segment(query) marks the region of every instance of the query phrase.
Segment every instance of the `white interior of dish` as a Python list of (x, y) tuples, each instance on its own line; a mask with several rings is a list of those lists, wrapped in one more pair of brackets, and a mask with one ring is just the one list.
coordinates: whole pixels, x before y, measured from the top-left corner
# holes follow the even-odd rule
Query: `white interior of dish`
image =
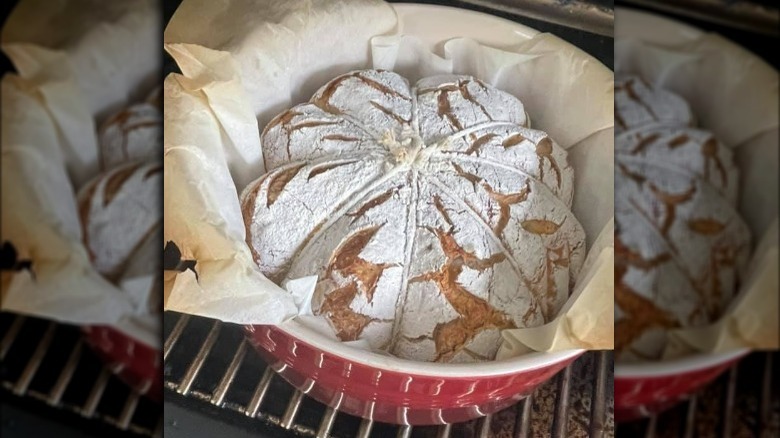
[[(649, 13), (623, 8), (617, 8), (616, 13), (620, 18), (622, 25), (616, 28), (615, 37), (619, 38), (623, 37), (646, 41), (661, 45), (674, 45), (694, 40), (704, 35), (704, 31), (684, 23)], [(677, 374), (710, 367), (735, 359), (749, 352), (748, 348), (713, 354), (709, 353), (697, 354), (676, 359), (659, 362), (650, 362), (615, 364), (615, 378), (621, 378), (656, 377)], [(762, 236), (753, 228), (753, 244), (755, 248)], [(749, 144), (761, 140), (762, 134), (740, 146), (746, 149)], [(735, 148), (735, 156), (739, 161), (740, 150)], [(740, 197), (744, 196), (746, 187), (742, 187)], [(744, 205), (741, 205), (742, 214), (745, 214)]]

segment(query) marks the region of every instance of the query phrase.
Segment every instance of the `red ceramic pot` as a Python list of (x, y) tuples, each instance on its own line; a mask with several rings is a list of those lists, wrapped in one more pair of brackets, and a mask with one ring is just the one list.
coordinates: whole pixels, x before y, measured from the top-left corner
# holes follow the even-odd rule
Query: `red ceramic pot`
[(162, 363), (160, 351), (127, 335), (121, 331), (109, 326), (87, 326), (82, 329), (86, 342), (92, 349), (122, 381), (139, 393), (157, 402), (162, 402)]
[(686, 399), (720, 375), (749, 352), (744, 349), (731, 352), (709, 355), (696, 355), (674, 360), (655, 363), (615, 364), (614, 387), (615, 419), (620, 422), (629, 421), (659, 413)]
[(441, 364), (410, 361), (360, 350), (331, 339), (294, 321), (278, 326), (256, 325), (247, 327), (247, 337), (273, 369), (292, 385), (322, 403), (353, 415), (381, 422), (410, 425), (426, 425), (462, 422), (496, 412), (517, 402), (582, 354), (583, 349), (552, 353), (535, 353), (505, 360), (473, 364)]

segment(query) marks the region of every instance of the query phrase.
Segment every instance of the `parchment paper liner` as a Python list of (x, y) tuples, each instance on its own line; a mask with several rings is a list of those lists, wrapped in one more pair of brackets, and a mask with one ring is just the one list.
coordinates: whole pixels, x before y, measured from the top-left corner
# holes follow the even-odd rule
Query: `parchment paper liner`
[[(453, 72), (471, 74), (521, 98), (535, 128), (545, 130), (569, 150), (577, 181), (573, 210), (587, 232), (589, 248), (601, 231), (611, 236), (613, 143), (613, 114), (612, 73), (593, 58), (550, 34), (518, 35), (500, 50), (466, 39), (443, 40), (443, 57), (432, 53), (429, 45), (412, 35), (393, 33), (376, 36), (379, 22), (388, 30), (410, 27), (407, 20), (423, 19), (403, 15), (398, 23), (392, 8), (378, 1), (354, 2), (346, 12), (331, 1), (313, 5), (303, 2), (286, 2), (286, 12), (247, 9), (245, 2), (228, 0), (226, 9), (245, 18), (233, 24), (218, 11), (211, 16), (201, 10), (210, 8), (201, 0), (189, 0), (174, 16), (165, 33), (166, 49), (176, 60), (184, 75), (170, 75), (165, 82), (165, 240), (175, 242), (185, 259), (197, 261), (196, 272), (187, 271), (166, 277), (166, 309), (242, 324), (277, 324), (309, 311), (296, 306), (293, 295), (270, 282), (257, 269), (247, 248), (237, 194), (245, 184), (263, 174), (262, 161), (253, 154), (260, 150), (259, 131), (238, 132), (254, 122), (260, 129), (279, 111), (309, 98), (317, 88), (340, 73), (363, 68), (383, 68), (396, 70), (412, 82), (428, 74)], [(542, 351), (577, 348), (612, 348), (612, 316), (612, 283), (611, 242), (591, 260), (592, 274), (583, 270), (574, 298), (567, 305), (568, 312), (543, 328), (507, 331), (506, 337)], [(268, 80), (263, 90), (253, 81), (250, 92), (242, 89), (256, 75), (247, 66), (258, 60), (281, 67), (288, 76)], [(332, 48), (323, 71), (322, 55), (307, 44), (325, 39)], [(283, 96), (270, 102), (246, 101), (247, 95)], [(311, 322), (321, 317), (297, 317), (297, 321), (315, 329), (323, 324)], [(312, 292), (298, 289), (296, 297), (307, 296)], [(338, 27), (338, 35), (319, 31)], [(190, 29), (215, 29), (211, 32), (194, 32)], [(239, 154), (243, 147), (256, 152)], [(560, 329), (564, 323), (576, 331)], [(232, 34), (225, 25), (239, 29)], [(307, 59), (319, 67), (310, 69)], [(266, 16), (277, 18), (271, 24)]]

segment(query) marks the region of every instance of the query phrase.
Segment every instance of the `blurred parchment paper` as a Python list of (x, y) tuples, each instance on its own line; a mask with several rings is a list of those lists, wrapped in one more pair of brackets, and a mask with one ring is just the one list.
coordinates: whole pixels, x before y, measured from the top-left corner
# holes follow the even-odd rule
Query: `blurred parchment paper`
[(688, 32), (676, 43), (634, 39), (631, 29), (618, 27), (615, 47), (617, 74), (630, 73), (637, 74), (656, 86), (676, 92), (689, 102), (700, 126), (711, 131), (726, 145), (733, 148), (740, 175), (739, 211), (751, 230), (756, 249), (751, 258), (746, 278), (742, 279), (739, 292), (723, 316), (716, 322), (707, 326), (670, 331), (664, 358), (678, 357), (695, 352), (720, 352), (743, 348), (778, 349), (778, 242), (777, 238), (778, 206), (778, 72), (750, 52), (717, 35), (699, 32)]
[(2, 310), (38, 316), (76, 325), (108, 324), (153, 347), (159, 347), (160, 317), (150, 317), (147, 294), (155, 276), (147, 267), (136, 266), (126, 272), (119, 286), (113, 285), (94, 270), (82, 242), (82, 233), (74, 195), (82, 184), (98, 173), (96, 127), (101, 119), (133, 100), (141, 100), (158, 76), (161, 65), (157, 42), (161, 13), (155, 0), (121, 0), (109, 2), (94, 0), (22, 0), (12, 12), (3, 28), (1, 45), (19, 73), (5, 75), (2, 80), (2, 239), (10, 241), (22, 259), (31, 260), (32, 269), (3, 274)]
[[(166, 78), (165, 177), (165, 240), (176, 243), (184, 259), (195, 260), (197, 276), (190, 270), (166, 277), (166, 309), (196, 314), (240, 324), (279, 323), (311, 311), (301, 306), (301, 297), (311, 296), (305, 283), (285, 284), (292, 294), (268, 281), (258, 270), (245, 243), (245, 230), (237, 196), (245, 184), (263, 174), (258, 131), (278, 112), (306, 100), (322, 85), (339, 74), (362, 68), (383, 68), (397, 71), (413, 82), (426, 75), (452, 73), (475, 75), (523, 100), (534, 127), (545, 130), (569, 151), (576, 178), (574, 211), (586, 230), (589, 249), (601, 232), (611, 235), (613, 191), (613, 73), (589, 55), (549, 34), (516, 35), (512, 46), (496, 49), (462, 37), (439, 41), (439, 53), (414, 35), (401, 35), (397, 29), (413, 29), (421, 23), (398, 22), (394, 9), (381, 1), (352, 1), (347, 9), (337, 1), (264, 2), (262, 7), (242, 1), (227, 1), (215, 12), (201, 0), (186, 0), (166, 30), (166, 46), (184, 73)], [(611, 335), (608, 341), (592, 325), (596, 321), (609, 331), (612, 325), (611, 250), (610, 243), (600, 246), (566, 308), (571, 327), (588, 327), (590, 335), (563, 330), (550, 323), (544, 342), (533, 342), (532, 349), (612, 348)], [(301, 316), (295, 320), (317, 331), (324, 327), (321, 317)], [(402, 19), (424, 21), (424, 17), (406, 16)], [(519, 330), (516, 339), (525, 339)]]
[(141, 90), (145, 92), (158, 80), (160, 68), (159, 43), (159, 31), (161, 24), (161, 11), (156, 0), (57, 0), (21, 0), (7, 19), (0, 38), (0, 45), (11, 60), (20, 76), (36, 86), (60, 134), (67, 168), (76, 190), (97, 171), (97, 149), (96, 128), (105, 117), (118, 110), (130, 100), (140, 100), (144, 95), (134, 95)]
[(2, 237), (13, 244), (22, 259), (32, 259), (34, 276), (27, 270), (20, 271), (11, 278), (8, 288), (3, 290), (2, 305), (4, 310), (33, 314), (58, 319), (64, 316), (72, 323), (114, 323), (131, 308), (130, 302), (92, 268), (85, 249), (81, 242), (81, 231), (71, 184), (66, 174), (55, 127), (33, 85), (14, 75), (6, 75), (2, 82)]
[(14, 272), (3, 286), (2, 310), (42, 317), (77, 325), (100, 324), (114, 325), (127, 334), (151, 346), (159, 346), (159, 317), (155, 327), (137, 327), (134, 321), (147, 313), (145, 299), (138, 296), (138, 288), (147, 291), (152, 272), (125, 278), (124, 292), (106, 280), (92, 267), (82, 241), (81, 230), (71, 183), (67, 176), (54, 122), (49, 116), (36, 87), (15, 75), (6, 75), (2, 82), (2, 238), (11, 242), (22, 259), (32, 260), (32, 269)]

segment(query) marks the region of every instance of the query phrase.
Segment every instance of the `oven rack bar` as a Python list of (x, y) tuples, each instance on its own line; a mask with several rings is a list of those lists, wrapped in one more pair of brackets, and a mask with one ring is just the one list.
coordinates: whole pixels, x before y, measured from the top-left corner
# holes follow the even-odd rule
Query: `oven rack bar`
[(0, 359), (3, 363), (3, 371), (0, 377), (0, 384), (11, 396), (41, 402), (52, 408), (72, 413), (74, 424), (84, 419), (98, 422), (116, 429), (117, 435), (160, 437), (162, 430), (155, 432), (155, 426), (162, 416), (159, 408), (153, 409), (150, 402), (120, 382), (90, 349), (85, 347), (80, 330), (76, 327), (32, 317), (2, 312), (0, 316), (3, 321), (0, 345)]

